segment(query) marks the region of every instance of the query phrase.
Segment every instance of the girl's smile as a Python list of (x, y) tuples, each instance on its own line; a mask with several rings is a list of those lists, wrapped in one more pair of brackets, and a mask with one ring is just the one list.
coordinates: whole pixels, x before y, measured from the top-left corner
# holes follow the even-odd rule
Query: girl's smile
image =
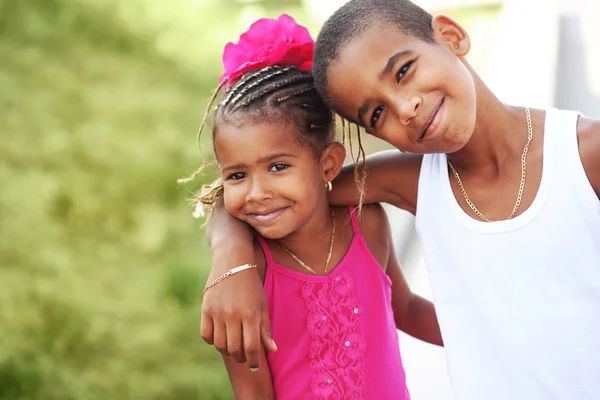
[(214, 139), (214, 145), (222, 176), (225, 206), (233, 216), (248, 223), (264, 237), (271, 239), (280, 239), (294, 233), (309, 232), (318, 225), (321, 217), (328, 217), (328, 209), (321, 161), (310, 146), (300, 141), (297, 127), (292, 123), (251, 123), (238, 127), (230, 125), (224, 125), (217, 130)]
[(252, 218), (257, 222), (261, 224), (266, 225), (273, 223), (283, 212), (290, 207), (283, 207), (268, 211), (264, 211), (248, 212), (247, 215)]

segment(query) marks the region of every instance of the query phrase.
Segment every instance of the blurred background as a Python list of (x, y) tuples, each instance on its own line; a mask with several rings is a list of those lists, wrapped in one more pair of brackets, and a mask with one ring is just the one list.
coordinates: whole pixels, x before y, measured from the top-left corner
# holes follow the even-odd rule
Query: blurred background
[[(0, 0), (0, 338), (0, 399), (21, 400), (137, 399), (212, 400), (233, 398), (218, 352), (203, 343), (198, 333), (201, 293), (210, 263), (200, 221), (192, 219), (187, 199), (195, 188), (212, 178), (211, 171), (186, 188), (176, 186), (176, 179), (186, 176), (202, 162), (195, 144), (195, 134), (210, 95), (221, 72), (220, 55), (225, 42), (233, 41), (257, 18), (286, 12), (308, 27), (315, 37), (321, 24), (344, 0)], [(447, 12), (467, 28), (474, 42), (469, 60), (502, 99), (516, 104), (577, 109), (590, 116), (600, 117), (600, 74), (600, 48), (591, 44), (600, 32), (593, 20), (598, 4), (582, 0), (416, 0), (431, 12)], [(413, 400), (452, 399), (442, 351), (401, 335), (401, 344)], [(400, 256), (411, 284), (417, 292), (430, 296), (412, 216), (390, 209)], [(386, 147), (372, 138), (368, 144), (370, 152)]]

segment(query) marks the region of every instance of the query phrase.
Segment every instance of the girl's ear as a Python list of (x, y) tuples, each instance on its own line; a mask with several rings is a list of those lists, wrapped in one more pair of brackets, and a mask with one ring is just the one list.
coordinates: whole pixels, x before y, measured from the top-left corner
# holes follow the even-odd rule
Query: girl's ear
[(460, 57), (466, 56), (470, 50), (471, 45), (469, 36), (465, 29), (459, 24), (451, 18), (445, 15), (436, 15), (432, 21), (432, 26), (434, 37), (439, 42), (444, 44), (453, 52)]
[(334, 180), (340, 172), (346, 157), (346, 151), (344, 146), (337, 142), (335, 142), (328, 145), (325, 149), (321, 157), (321, 161), (323, 178), (325, 184)]

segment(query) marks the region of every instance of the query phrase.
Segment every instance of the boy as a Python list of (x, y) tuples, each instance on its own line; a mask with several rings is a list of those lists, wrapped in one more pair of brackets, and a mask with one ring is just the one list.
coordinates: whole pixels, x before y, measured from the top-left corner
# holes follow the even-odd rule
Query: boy
[[(450, 376), (457, 400), (554, 399), (592, 399), (600, 392), (600, 136), (600, 122), (570, 112), (534, 110), (501, 104), (464, 58), (470, 50), (469, 37), (462, 27), (446, 16), (432, 16), (407, 0), (352, 0), (341, 8), (325, 23), (317, 41), (313, 70), (318, 90), (336, 112), (409, 155), (389, 151), (368, 158), (367, 202), (387, 202), (415, 214), (448, 358)], [(260, 335), (267, 349), (275, 350), (268, 329), (264, 298), (258, 277), (249, 273), (224, 281), (206, 293), (203, 303), (202, 336), (216, 347), (255, 368)], [(212, 243), (214, 263), (210, 280), (233, 267), (253, 260), (250, 232), (220, 210), (216, 212), (213, 223)], [(334, 204), (356, 204), (359, 199), (350, 169), (334, 182), (330, 200)], [(241, 315), (251, 304), (256, 311), (250, 315)]]

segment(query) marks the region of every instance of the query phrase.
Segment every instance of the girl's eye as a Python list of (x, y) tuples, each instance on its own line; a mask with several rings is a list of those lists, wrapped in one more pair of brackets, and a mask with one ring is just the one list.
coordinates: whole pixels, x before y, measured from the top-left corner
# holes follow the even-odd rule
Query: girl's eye
[(375, 126), (380, 116), (383, 111), (383, 106), (378, 106), (373, 112), (370, 123), (371, 123), (371, 128), (375, 128)]
[(269, 172), (278, 172), (286, 169), (290, 166), (288, 164), (279, 162), (279, 163), (272, 164), (269, 170)]
[(404, 76), (408, 71), (413, 62), (414, 61), (410, 61), (408, 62), (402, 66), (398, 72), (397, 77), (397, 82), (399, 82)]
[(246, 174), (242, 172), (237, 172), (232, 174), (226, 179), (231, 180), (240, 180), (245, 178), (246, 176)]

